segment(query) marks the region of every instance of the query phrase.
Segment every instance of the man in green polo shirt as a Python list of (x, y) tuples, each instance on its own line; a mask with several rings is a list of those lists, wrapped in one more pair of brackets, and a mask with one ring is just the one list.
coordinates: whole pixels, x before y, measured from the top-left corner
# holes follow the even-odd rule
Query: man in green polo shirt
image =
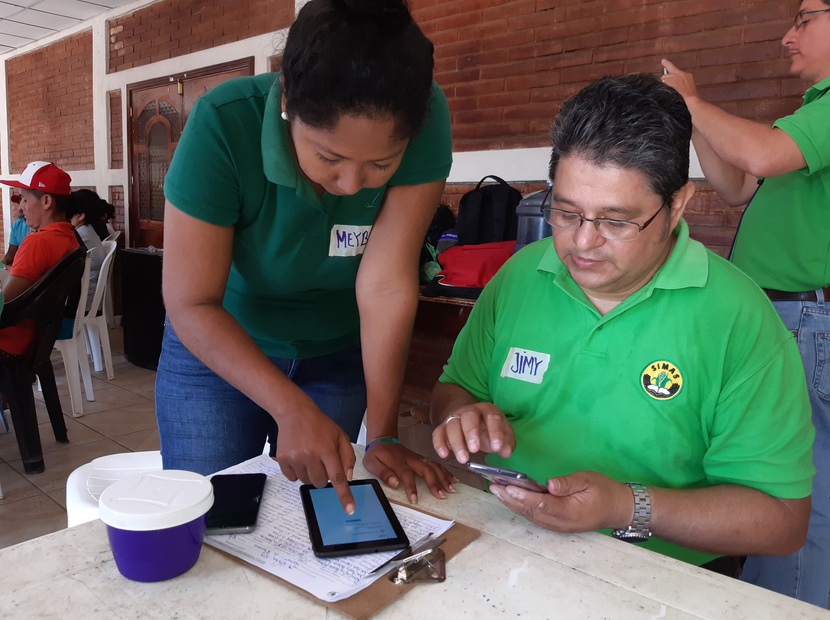
[(553, 227), (553, 239), (533, 243), (510, 259), (482, 292), (432, 395), (433, 444), (439, 455), (467, 463), (472, 452), (486, 452), (488, 464), (519, 470), (546, 485), (547, 494), (499, 484), (489, 487), (506, 506), (544, 528), (565, 532), (612, 530), (614, 536), (701, 566), (723, 555), (791, 553), (804, 542), (810, 505), (812, 427), (803, 373), (794, 341), (759, 288), (735, 268), (690, 238), (682, 214), (695, 189), (688, 179), (691, 119), (680, 95), (653, 76), (635, 75), (601, 79), (565, 102), (552, 128), (552, 201), (544, 216)]
[(772, 127), (733, 116), (699, 98), (693, 77), (663, 60), (667, 73), (662, 80), (679, 91), (690, 109), (694, 127), (693, 142), (707, 180), (727, 203), (736, 206), (750, 202), (741, 221), (730, 259), (763, 287), (787, 327), (797, 334), (797, 341), (806, 375), (816, 436), (813, 450), (816, 473), (813, 482), (812, 509), (806, 544), (796, 553), (783, 557), (755, 556), (748, 558), (741, 579), (825, 608), (830, 590), (830, 372), (830, 352), (827, 336), (830, 331), (830, 199), (830, 97), (826, 96), (830, 86), (830, 0), (803, 0), (794, 22), (782, 41), (791, 61), (790, 72), (809, 83), (802, 106), (795, 113), (777, 120)]

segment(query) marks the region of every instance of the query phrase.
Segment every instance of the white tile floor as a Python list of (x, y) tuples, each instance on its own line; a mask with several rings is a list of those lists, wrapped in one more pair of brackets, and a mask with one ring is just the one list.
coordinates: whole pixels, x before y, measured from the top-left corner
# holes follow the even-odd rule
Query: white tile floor
[[(77, 467), (99, 456), (127, 451), (156, 450), (159, 446), (153, 395), (155, 372), (132, 365), (123, 356), (122, 331), (117, 328), (110, 331), (113, 351), (114, 380), (108, 381), (104, 372), (93, 372), (94, 403), (84, 400), (84, 416), (77, 419), (65, 414), (70, 444), (60, 444), (55, 441), (41, 394), (35, 391), (46, 470), (43, 474), (24, 475), (14, 431), (3, 433), (0, 426), (0, 480), (5, 496), (0, 502), (0, 549), (66, 527), (65, 486), (68, 475)], [(52, 359), (64, 412), (71, 411), (61, 355), (55, 351)]]

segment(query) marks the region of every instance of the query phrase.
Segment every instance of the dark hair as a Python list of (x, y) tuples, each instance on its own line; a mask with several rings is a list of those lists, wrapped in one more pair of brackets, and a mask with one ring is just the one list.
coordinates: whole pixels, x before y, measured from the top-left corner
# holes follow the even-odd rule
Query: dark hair
[(553, 179), (561, 157), (577, 156), (598, 165), (608, 165), (637, 170), (644, 174), (652, 190), (666, 201), (688, 182), (689, 151), (692, 129), (691, 117), (682, 97), (677, 91), (665, 85), (655, 76), (644, 74), (633, 74), (621, 78), (603, 77), (564, 102), (553, 124), (550, 134), (553, 147), (550, 164), (550, 178)]
[(97, 234), (103, 241), (109, 234), (102, 217), (110, 205), (95, 192), (89, 189), (82, 189), (71, 192), (69, 203), (65, 210), (68, 219), (77, 214), (83, 214), (85, 217), (85, 224), (91, 225)]
[(405, 0), (312, 0), (303, 6), (289, 31), (283, 57), (283, 91), (288, 117), (297, 117), (307, 125), (322, 129), (332, 129), (343, 114), (366, 116), (390, 115), (395, 121), (395, 131), (399, 138), (413, 138), (423, 125), (427, 113), (431, 91), (433, 67), (433, 46), (413, 20)]

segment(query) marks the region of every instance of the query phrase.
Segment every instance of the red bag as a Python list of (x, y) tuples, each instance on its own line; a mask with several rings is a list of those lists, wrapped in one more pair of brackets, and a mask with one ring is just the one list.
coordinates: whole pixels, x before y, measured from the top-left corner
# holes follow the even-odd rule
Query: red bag
[(443, 286), (471, 288), (483, 288), (513, 253), (516, 244), (515, 240), (472, 245), (456, 245), (439, 254), (437, 258), (443, 269), (434, 277)]

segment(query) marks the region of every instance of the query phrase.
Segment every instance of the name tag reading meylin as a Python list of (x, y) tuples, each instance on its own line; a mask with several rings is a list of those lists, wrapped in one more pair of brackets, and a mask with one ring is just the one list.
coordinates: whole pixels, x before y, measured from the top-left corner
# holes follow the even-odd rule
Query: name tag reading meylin
[(371, 232), (372, 226), (344, 225), (335, 225), (331, 231), (329, 252), (329, 256), (337, 256), (342, 257), (355, 256), (363, 254)]
[(535, 352), (515, 347), (509, 350), (507, 357), (501, 372), (501, 377), (508, 377), (535, 384), (541, 384), (545, 373), (548, 369), (550, 358), (549, 354)]

